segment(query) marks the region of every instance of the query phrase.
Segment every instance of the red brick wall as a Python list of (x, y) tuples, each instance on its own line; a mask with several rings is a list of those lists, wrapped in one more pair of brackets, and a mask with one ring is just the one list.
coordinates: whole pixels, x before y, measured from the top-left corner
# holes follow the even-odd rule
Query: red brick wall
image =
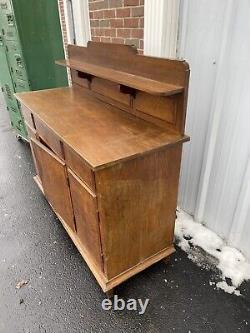
[(64, 49), (66, 57), (67, 57), (67, 47), (68, 41), (66, 25), (65, 18), (64, 7), (63, 0), (58, 0), (58, 6), (60, 19), (62, 34)]
[(89, 0), (89, 10), (92, 41), (96, 41), (126, 44), (131, 45), (135, 45), (139, 51), (139, 53), (143, 53), (143, 43), (144, 21), (144, 0)]

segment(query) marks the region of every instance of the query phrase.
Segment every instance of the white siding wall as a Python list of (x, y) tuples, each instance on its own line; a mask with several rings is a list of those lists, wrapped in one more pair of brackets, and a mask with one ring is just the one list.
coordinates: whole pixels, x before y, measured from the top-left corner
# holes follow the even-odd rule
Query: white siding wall
[[(190, 63), (191, 72), (186, 131), (191, 137), (191, 142), (184, 145), (183, 159), (180, 186), (179, 204), (184, 209), (228, 241), (232, 245), (240, 249), (250, 258), (250, 44), (249, 40), (250, 22), (249, 16), (250, 10), (250, 0), (189, 0), (181, 2), (179, 21), (180, 25), (179, 33), (178, 56), (186, 59)], [(144, 22), (151, 22), (146, 17)], [(151, 41), (145, 40), (146, 45)]]

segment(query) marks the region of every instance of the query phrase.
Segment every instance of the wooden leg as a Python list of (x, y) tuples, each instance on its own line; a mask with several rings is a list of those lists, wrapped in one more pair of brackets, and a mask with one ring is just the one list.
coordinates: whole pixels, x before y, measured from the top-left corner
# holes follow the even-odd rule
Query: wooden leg
[(114, 294), (114, 289), (111, 289), (109, 290), (105, 293), (108, 299), (109, 297), (109, 299), (113, 298)]

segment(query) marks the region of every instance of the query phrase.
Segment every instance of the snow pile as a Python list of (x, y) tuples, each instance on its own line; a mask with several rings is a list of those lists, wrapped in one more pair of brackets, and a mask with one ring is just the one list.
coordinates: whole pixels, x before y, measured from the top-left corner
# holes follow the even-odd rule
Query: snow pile
[[(223, 280), (216, 283), (216, 287), (232, 294), (233, 293), (239, 296), (240, 292), (236, 288), (245, 280), (250, 279), (250, 264), (246, 259), (241, 252), (234, 248), (227, 246), (223, 240), (218, 235), (201, 224), (194, 221), (192, 217), (183, 211), (177, 211), (177, 216), (175, 228), (175, 234), (177, 245), (183, 250), (188, 253), (188, 257), (199, 265), (208, 268), (215, 266), (219, 269)], [(227, 283), (227, 279), (231, 280), (232, 286)]]

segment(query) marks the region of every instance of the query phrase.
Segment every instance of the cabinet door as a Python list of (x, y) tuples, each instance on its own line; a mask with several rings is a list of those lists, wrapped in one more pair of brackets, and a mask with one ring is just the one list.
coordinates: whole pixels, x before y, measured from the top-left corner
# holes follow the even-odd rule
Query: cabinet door
[(68, 170), (69, 180), (73, 206), (74, 210), (76, 225), (77, 234), (81, 242), (83, 247), (88, 254), (95, 262), (101, 269), (103, 269), (101, 253), (101, 249), (100, 234), (98, 216), (96, 195), (69, 169)]
[(45, 195), (48, 200), (55, 211), (64, 221), (73, 230), (75, 230), (74, 223), (73, 211), (71, 202), (71, 198), (69, 189), (65, 163), (61, 160), (55, 155), (46, 147), (36, 140), (31, 138), (30, 140), (36, 161)]

